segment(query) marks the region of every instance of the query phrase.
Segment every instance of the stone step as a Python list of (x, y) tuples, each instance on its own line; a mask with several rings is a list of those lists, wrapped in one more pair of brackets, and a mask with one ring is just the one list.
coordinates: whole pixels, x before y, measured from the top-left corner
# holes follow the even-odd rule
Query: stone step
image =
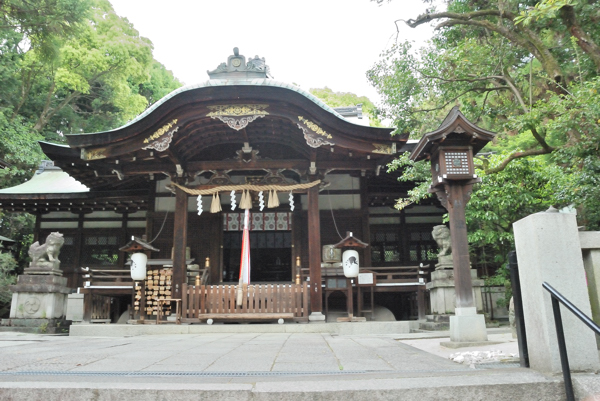
[(450, 315), (426, 315), (426, 320), (432, 322), (442, 322), (449, 323), (449, 319)]
[(419, 328), (420, 330), (429, 331), (444, 331), (449, 330), (449, 323), (443, 322), (428, 322), (430, 321), (426, 322), (420, 323)]
[[(140, 377), (103, 383), (104, 377), (80, 376), (76, 382), (66, 381), (64, 374), (57, 379), (47, 375), (41, 381), (38, 375), (35, 381), (28, 381), (5, 383), (0, 388), (0, 399), (59, 399), (63, 401), (107, 399), (176, 399), (181, 401), (205, 399), (276, 400), (298, 400), (317, 399), (326, 400), (371, 399), (376, 395), (377, 400), (417, 399), (421, 401), (438, 400), (488, 400), (503, 401), (528, 400), (561, 401), (565, 399), (564, 387), (560, 379), (546, 377), (526, 369), (500, 369), (505, 372), (479, 372), (447, 375), (443, 373), (424, 377), (404, 377), (384, 374), (368, 375), (353, 375), (352, 381), (329, 375), (304, 377), (300, 380), (292, 375), (288, 377), (255, 377), (226, 383), (222, 378), (191, 378), (184, 382), (173, 382), (173, 374), (167, 379), (160, 377)], [(575, 377), (576, 392), (579, 399), (587, 393), (578, 391), (581, 387)]]

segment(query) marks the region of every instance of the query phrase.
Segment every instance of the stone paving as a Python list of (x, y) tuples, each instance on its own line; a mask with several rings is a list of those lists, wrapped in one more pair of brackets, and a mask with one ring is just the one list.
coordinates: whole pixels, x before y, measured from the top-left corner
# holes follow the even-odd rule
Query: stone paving
[(21, 335), (13, 333), (1, 333), (0, 340), (2, 357), (0, 381), (6, 380), (8, 372), (225, 372), (315, 372), (319, 373), (360, 372), (441, 371), (459, 371), (468, 368), (397, 341), (391, 336), (339, 336), (317, 333), (256, 333), (141, 336), (122, 338), (103, 338)]
[[(527, 369), (515, 368), (476, 370), (449, 360), (439, 348), (440, 338), (418, 339), (419, 334), (404, 334), (401, 342), (398, 335), (338, 335), (326, 333), (222, 333), (145, 335), (124, 337), (74, 337), (8, 333), (0, 333), (0, 400), (23, 401), (117, 400), (182, 401), (202, 399), (224, 400), (377, 400), (417, 399), (421, 400), (526, 400), (562, 401), (564, 397), (561, 381)], [(590, 377), (586, 383), (597, 384), (596, 377)]]

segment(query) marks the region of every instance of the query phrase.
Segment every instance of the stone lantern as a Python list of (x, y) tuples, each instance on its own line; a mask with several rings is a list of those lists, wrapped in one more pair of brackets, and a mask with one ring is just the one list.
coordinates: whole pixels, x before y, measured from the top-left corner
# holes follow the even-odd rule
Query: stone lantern
[(450, 112), (438, 129), (423, 136), (411, 154), (411, 161), (431, 160), (432, 182), (429, 191), (436, 194), (441, 203), (448, 211), (450, 225), (453, 271), (456, 298), (455, 305), (455, 315), (450, 317), (450, 325), (451, 343), (467, 343), (487, 341), (484, 315), (477, 314), (473, 293), (465, 215), (465, 205), (469, 201), (473, 185), (481, 180), (474, 173), (473, 157), (490, 141), (494, 138), (495, 134), (478, 127), (466, 119), (456, 106)]

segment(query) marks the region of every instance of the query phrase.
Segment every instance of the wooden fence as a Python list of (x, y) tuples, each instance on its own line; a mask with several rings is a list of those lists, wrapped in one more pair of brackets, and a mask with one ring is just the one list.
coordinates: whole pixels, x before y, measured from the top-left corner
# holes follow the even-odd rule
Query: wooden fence
[(236, 304), (238, 296), (237, 285), (206, 285), (194, 286), (183, 284), (182, 314), (182, 322), (193, 323), (199, 323), (208, 319), (219, 320), (242, 321), (287, 319), (297, 321), (308, 321), (309, 312), (308, 307), (309, 288), (307, 283), (302, 284), (268, 284), (244, 285), (241, 296), (242, 304), (239, 308)]

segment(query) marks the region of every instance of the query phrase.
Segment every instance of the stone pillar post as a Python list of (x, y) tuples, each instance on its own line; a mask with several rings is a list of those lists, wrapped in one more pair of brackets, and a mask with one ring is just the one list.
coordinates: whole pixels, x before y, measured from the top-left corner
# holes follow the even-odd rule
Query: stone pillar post
[[(588, 289), (591, 307), (591, 318), (596, 322), (600, 322), (600, 232), (579, 232), (579, 236), (582, 253), (584, 266), (588, 285)], [(600, 337), (596, 337), (599, 350), (600, 348)]]
[[(546, 212), (531, 215), (513, 224), (521, 285), (524, 315), (530, 364), (531, 368), (542, 372), (553, 373), (562, 372), (550, 294), (541, 285), (546, 281), (587, 315), (591, 316), (591, 311), (575, 214)], [(561, 307), (563, 324), (570, 366), (573, 371), (588, 371), (600, 368), (594, 333), (565, 308)]]

